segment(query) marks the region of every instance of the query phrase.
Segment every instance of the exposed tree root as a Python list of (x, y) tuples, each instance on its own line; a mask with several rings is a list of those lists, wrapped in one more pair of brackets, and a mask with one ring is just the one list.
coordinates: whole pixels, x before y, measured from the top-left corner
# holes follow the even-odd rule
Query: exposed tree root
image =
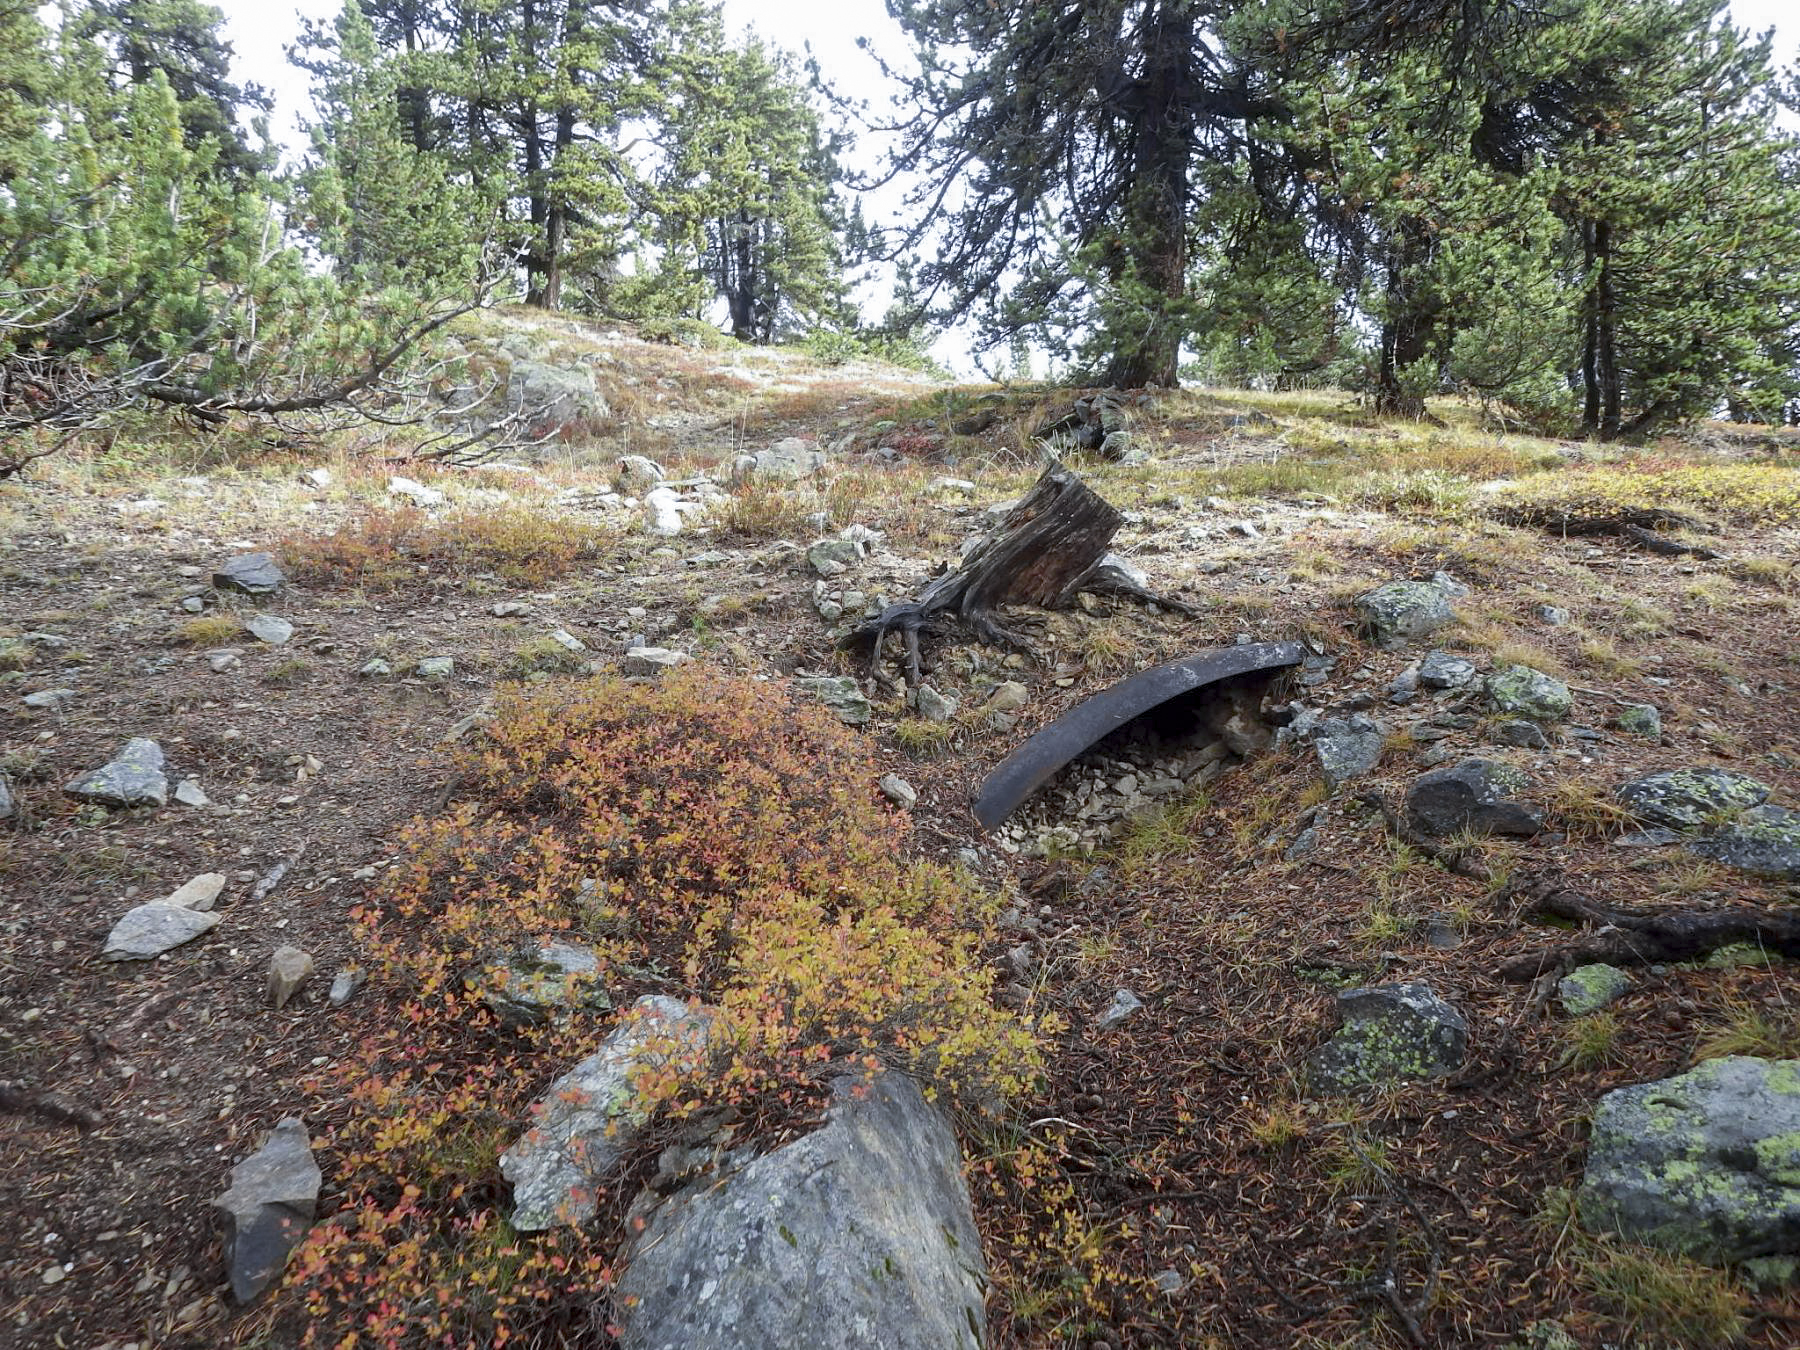
[(1527, 879), (1511, 890), (1522, 914), (1578, 922), (1596, 929), (1577, 941), (1520, 956), (1501, 965), (1496, 972), (1501, 979), (1524, 981), (1594, 963), (1628, 966), (1699, 959), (1722, 947), (1749, 943), (1783, 957), (1800, 957), (1800, 914), (1738, 906), (1713, 910), (1629, 911), (1601, 904), (1570, 889), (1561, 876), (1553, 873)]

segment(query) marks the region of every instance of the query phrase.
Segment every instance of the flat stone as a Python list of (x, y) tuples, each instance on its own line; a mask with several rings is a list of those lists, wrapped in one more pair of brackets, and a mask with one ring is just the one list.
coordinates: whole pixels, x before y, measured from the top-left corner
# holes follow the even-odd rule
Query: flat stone
[(363, 677), (372, 678), (391, 676), (393, 672), (391, 665), (382, 658), (373, 658), (358, 669), (358, 674)]
[(1399, 983), (1349, 990), (1336, 997), (1341, 1028), (1308, 1059), (1308, 1083), (1312, 1093), (1339, 1093), (1440, 1076), (1460, 1066), (1467, 1051), (1467, 1020), (1423, 983)]
[(1762, 804), (1769, 797), (1769, 788), (1754, 778), (1729, 770), (1713, 767), (1691, 767), (1653, 774), (1627, 782), (1616, 790), (1616, 799), (1638, 818), (1649, 823), (1680, 829), (1694, 829)]
[(1008, 681), (1002, 683), (995, 688), (985, 706), (986, 711), (1003, 713), (1016, 712), (1026, 707), (1030, 700), (1029, 688), (1020, 681)]
[(609, 1011), (614, 1003), (607, 991), (596, 982), (601, 969), (599, 956), (591, 947), (563, 939), (544, 939), (521, 951), (504, 954), (470, 983), (505, 1025), (520, 1027), (543, 1023), (554, 1013), (579, 1007)]
[(345, 1006), (366, 981), (367, 977), (362, 970), (354, 966), (340, 968), (335, 974), (326, 998), (330, 1007), (337, 1008)]
[(68, 783), (64, 790), (66, 794), (78, 801), (120, 808), (167, 804), (168, 784), (163, 753), (156, 741), (145, 738), (131, 738), (110, 762)]
[(219, 914), (159, 901), (137, 906), (121, 917), (110, 932), (101, 955), (107, 961), (142, 960), (152, 959), (209, 931), (221, 921)]
[(867, 1082), (839, 1078), (825, 1127), (721, 1174), (709, 1173), (655, 1206), (627, 1249), (614, 1305), (622, 1310), (621, 1350), (775, 1350), (957, 1350), (974, 1350), (986, 1342), (986, 1268), (953, 1131), (910, 1078), (888, 1071)]
[(276, 646), (285, 645), (292, 637), (295, 628), (290, 622), (277, 616), (264, 614), (256, 614), (246, 621), (245, 626), (250, 633), (264, 643)]
[(1574, 1016), (1582, 1016), (1596, 1012), (1613, 1003), (1631, 989), (1631, 979), (1622, 969), (1602, 963), (1578, 966), (1558, 982), (1558, 993), (1565, 1011)]
[(305, 950), (289, 945), (284, 945), (275, 949), (271, 956), (266, 985), (266, 997), (276, 1010), (281, 1010), (311, 976), (315, 968), (314, 958)]
[(807, 562), (820, 577), (834, 577), (840, 575), (860, 561), (862, 554), (857, 545), (849, 540), (841, 538), (816, 540), (807, 550)]
[(1708, 1060), (1683, 1074), (1606, 1093), (1595, 1112), (1579, 1207), (1584, 1224), (1695, 1259), (1723, 1263), (1770, 1255), (1800, 1253), (1800, 1061), (1735, 1056)]
[(1642, 830), (1629, 831), (1612, 839), (1613, 846), (1623, 848), (1649, 848), (1664, 847), (1681, 842), (1686, 836), (1681, 832), (1663, 827), (1653, 827)]
[(206, 873), (195, 876), (165, 898), (161, 903), (178, 906), (198, 911), (211, 911), (228, 880), (223, 873)]
[(192, 808), (202, 807), (209, 804), (210, 799), (194, 778), (185, 778), (177, 786), (173, 795), (177, 803)]
[(1095, 1019), (1095, 1029), (1102, 1032), (1112, 1029), (1143, 1008), (1142, 1000), (1131, 990), (1120, 987), (1114, 994), (1104, 1010)]
[(454, 672), (454, 660), (450, 657), (430, 657), (417, 662), (415, 673), (422, 678), (433, 679), (449, 678)]
[(1573, 694), (1563, 681), (1528, 666), (1513, 664), (1491, 674), (1486, 681), (1486, 689), (1490, 702), (1500, 712), (1540, 721), (1555, 721), (1567, 716), (1573, 706)]
[(219, 565), (212, 575), (212, 585), (219, 590), (230, 590), (252, 595), (264, 595), (278, 590), (286, 581), (286, 575), (277, 564), (272, 554), (265, 552), (255, 552), (233, 556)]
[(621, 668), (626, 675), (657, 676), (693, 659), (689, 654), (675, 649), (643, 646), (631, 649), (622, 657)]
[(916, 804), (918, 797), (917, 791), (903, 778), (896, 774), (891, 773), (882, 776), (878, 784), (884, 796), (904, 809), (909, 810)]
[(260, 1150), (232, 1167), (230, 1187), (212, 1202), (225, 1216), (224, 1251), (232, 1294), (239, 1304), (249, 1303), (276, 1281), (312, 1224), (323, 1177), (312, 1154), (310, 1141), (301, 1120), (289, 1117), (278, 1124)]
[(767, 449), (745, 457), (746, 463), (741, 464), (741, 476), (758, 479), (785, 482), (796, 482), (814, 475), (825, 465), (826, 457), (814, 443), (798, 438), (790, 437), (779, 441)]
[(490, 612), (497, 617), (514, 617), (528, 615), (531, 611), (531, 606), (525, 603), (516, 601), (502, 601), (494, 603)]
[(1530, 786), (1524, 775), (1510, 766), (1483, 759), (1467, 759), (1455, 765), (1432, 769), (1416, 779), (1407, 792), (1406, 807), (1407, 822), (1422, 833), (1442, 837), (1467, 829), (1486, 834), (1529, 836), (1538, 833), (1544, 825), (1540, 813), (1512, 796)]
[(213, 673), (223, 673), (241, 665), (241, 652), (237, 649), (222, 649), (208, 653), (206, 657), (209, 669)]
[(523, 1232), (539, 1231), (561, 1224), (580, 1225), (597, 1213), (596, 1187), (626, 1157), (654, 1110), (632, 1083), (645, 1070), (672, 1064), (689, 1068), (705, 1054), (714, 1014), (665, 995), (640, 998), (625, 1019), (607, 1036), (598, 1051), (555, 1080), (535, 1107), (535, 1124), (500, 1156), (500, 1171), (513, 1186), (513, 1227)]
[(23, 696), (22, 702), (28, 707), (34, 709), (56, 709), (73, 700), (77, 692), (67, 688), (58, 688), (36, 692)]
[(551, 639), (566, 650), (575, 653), (584, 652), (588, 649), (585, 643), (566, 630), (559, 628), (551, 633)]
[(1425, 637), (1455, 621), (1457, 616), (1446, 590), (1436, 583), (1394, 580), (1358, 597), (1353, 603), (1353, 610), (1363, 633), (1384, 649), (1394, 650)]

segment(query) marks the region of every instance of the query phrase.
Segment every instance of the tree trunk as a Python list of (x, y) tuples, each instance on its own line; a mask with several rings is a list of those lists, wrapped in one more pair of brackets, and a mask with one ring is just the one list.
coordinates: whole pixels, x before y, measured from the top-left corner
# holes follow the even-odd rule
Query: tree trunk
[(1599, 393), (1599, 420), (1596, 429), (1602, 440), (1613, 440), (1619, 436), (1621, 429), (1622, 399), (1622, 378), (1618, 363), (1617, 342), (1617, 298), (1612, 263), (1612, 227), (1606, 222), (1596, 222), (1594, 228), (1594, 250), (1598, 271), (1595, 283), (1594, 308), (1595, 375)]
[(845, 647), (866, 648), (871, 666), (878, 666), (887, 633), (900, 632), (907, 645), (908, 677), (915, 685), (921, 680), (919, 640), (920, 630), (959, 625), (972, 630), (981, 641), (1029, 649), (1026, 643), (991, 618), (1001, 604), (1020, 604), (1052, 609), (1067, 604), (1105, 553), (1122, 522), (1119, 513), (1069, 469), (1054, 461), (993, 534), (981, 542), (957, 569), (931, 581), (914, 601), (887, 606), (880, 616), (860, 626), (844, 640)]
[(519, 117), (523, 139), (526, 189), (528, 193), (531, 237), (524, 259), (527, 281), (526, 305), (540, 307), (544, 305), (544, 282), (546, 270), (545, 238), (548, 222), (548, 199), (544, 173), (544, 149), (535, 106), (527, 102), (520, 107)]
[[(1591, 293), (1584, 307), (1582, 369), (1584, 392), (1583, 431), (1591, 436), (1598, 433), (1601, 416), (1601, 392), (1598, 361), (1598, 326), (1596, 310)], [(1583, 221), (1581, 228), (1584, 251), (1584, 273), (1592, 275), (1596, 263), (1595, 226), (1593, 221)]]
[(739, 341), (753, 343), (759, 341), (755, 318), (755, 272), (749, 222), (744, 211), (739, 211), (726, 228), (732, 257), (728, 267), (731, 277), (728, 301), (734, 337)]
[(1424, 399), (1408, 385), (1405, 377), (1412, 367), (1426, 357), (1436, 320), (1435, 305), (1419, 295), (1416, 285), (1417, 273), (1429, 262), (1431, 245), (1419, 223), (1410, 219), (1401, 225), (1397, 244), (1390, 254), (1386, 281), (1387, 315), (1382, 328), (1376, 411), (1386, 415), (1419, 418), (1425, 414)]
[(1128, 291), (1113, 302), (1136, 312), (1115, 314), (1107, 326), (1116, 348), (1100, 382), (1116, 388), (1173, 387), (1178, 384), (1179, 353), (1185, 327), (1181, 311), (1186, 295), (1186, 239), (1192, 115), (1187, 96), (1196, 37), (1192, 7), (1183, 0), (1165, 0), (1146, 20), (1141, 45), (1145, 59), (1144, 72), (1136, 87), (1132, 185), (1125, 219), (1124, 265), (1118, 277)]

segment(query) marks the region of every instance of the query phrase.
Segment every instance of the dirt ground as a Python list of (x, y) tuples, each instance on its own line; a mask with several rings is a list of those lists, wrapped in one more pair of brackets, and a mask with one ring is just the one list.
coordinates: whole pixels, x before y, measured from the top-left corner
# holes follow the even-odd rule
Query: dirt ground
[[(1781, 963), (1642, 970), (1607, 1036), (1582, 1045), (1555, 1007), (1494, 973), (1506, 958), (1566, 936), (1525, 923), (1497, 885), (1452, 875), (1396, 843), (1350, 792), (1324, 796), (1309, 750), (1278, 750), (1220, 775), (1185, 832), (1129, 830), (1093, 851), (996, 848), (967, 814), (979, 780), (1028, 734), (1125, 673), (1202, 647), (1307, 635), (1338, 660), (1323, 685), (1284, 693), (1409, 721), (1385, 691), (1419, 652), (1379, 653), (1353, 636), (1346, 597), (1383, 579), (1449, 569), (1474, 589), (1456, 645), (1484, 666), (1531, 652), (1567, 671), (1589, 739), (1563, 734), (1542, 752), (1495, 748), (1485, 716), (1428, 743), (1396, 733), (1377, 772), (1354, 786), (1398, 800), (1431, 744), (1518, 762), (1550, 801), (1551, 830), (1530, 842), (1487, 845), (1486, 864), (1500, 876), (1556, 870), (1608, 904), (1793, 904), (1795, 888), (1609, 842), (1617, 823), (1596, 803), (1633, 774), (1703, 762), (1735, 767), (1800, 800), (1800, 646), (1795, 640), (1794, 521), (1733, 523), (1716, 560), (1649, 556), (1623, 541), (1438, 524), (1409, 510), (1279, 482), (1277, 469), (1339, 436), (1337, 402), (1217, 397), (1148, 415), (1149, 466), (1082, 465), (1128, 518), (1118, 544), (1164, 589), (1201, 607), (1198, 620), (1109, 600), (1041, 629), (1042, 664), (1010, 667), (999, 650), (941, 666), (938, 684), (974, 703), (996, 677), (1024, 680), (1032, 698), (1010, 729), (970, 718), (939, 744), (908, 743), (901, 709), (875, 688), (877, 756), (919, 789), (914, 846), (946, 859), (973, 848), (980, 878), (1010, 898), (1005, 997), (1064, 1016), (1042, 1097), (1019, 1105), (1015, 1135), (1053, 1160), (1059, 1204), (1030, 1196), (971, 1138), (971, 1178), (995, 1276), (991, 1329), (996, 1346), (1505, 1346), (1538, 1319), (1560, 1318), (1580, 1346), (1703, 1344), (1644, 1310), (1659, 1278), (1564, 1224), (1554, 1195), (1579, 1181), (1591, 1105), (1608, 1089), (1678, 1071), (1721, 1046), (1800, 1054), (1800, 981)], [(397, 829), (445, 799), (448, 750), (548, 632), (570, 633), (604, 666), (636, 636), (756, 675), (840, 669), (793, 511), (761, 528), (713, 523), (663, 541), (617, 524), (605, 555), (542, 584), (432, 564), (379, 587), (295, 580), (271, 598), (219, 596), (209, 615), (279, 614), (295, 627), (286, 644), (183, 639), (183, 603), (230, 554), (292, 544), (387, 507), (386, 476), (405, 471), (472, 511), (506, 500), (560, 520), (580, 517), (562, 494), (606, 485), (618, 453), (656, 453), (673, 473), (727, 474), (732, 455), (798, 433), (836, 450), (814, 506), (886, 532), (883, 554), (853, 579), (870, 594), (905, 595), (1034, 476), (1011, 425), (962, 436), (929, 412), (939, 393), (906, 377), (793, 368), (760, 383), (729, 360), (620, 344), (611, 359), (670, 406), (633, 410), (597, 444), (523, 469), (441, 472), (344, 450), (233, 467), (197, 451), (113, 464), (100, 451), (0, 489), (0, 756), (20, 813), (0, 826), (0, 1078), (39, 1105), (0, 1114), (0, 1343), (103, 1350), (222, 1345), (234, 1338), (211, 1197), (277, 1119), (321, 1111), (310, 1089), (368, 1033), (379, 991), (327, 1006), (333, 974), (356, 961), (347, 915), (394, 856)], [(1298, 1066), (1330, 1028), (1333, 987), (1375, 979), (1423, 979), (1470, 1018), (1472, 1059), (1459, 1074), (1344, 1107), (1304, 1099)], [(227, 876), (218, 928), (152, 962), (97, 959), (118, 916), (206, 871)], [(59, 789), (135, 735), (159, 741), (174, 782), (195, 778), (211, 804), (114, 811), (77, 805)], [(1800, 1295), (1733, 1284), (1746, 1345), (1800, 1345)], [(285, 944), (312, 953), (317, 973), (281, 1011), (264, 996), (271, 949)], [(1658, 704), (1667, 733), (1650, 742), (1605, 727), (1618, 699)], [(1144, 1009), (1107, 1032), (1093, 1020), (1121, 987)], [(1312, 853), (1284, 858), (1306, 812), (1320, 831)], [(1563, 627), (1532, 616), (1547, 597), (1575, 613)], [(60, 707), (28, 709), (24, 694), (71, 688)], [(448, 679), (413, 674), (420, 659), (448, 656)], [(1766, 459), (1736, 442), (1695, 453)], [(1720, 1296), (1699, 1276), (1690, 1303)], [(297, 479), (324, 465), (328, 489)], [(359, 674), (377, 656), (394, 675)]]

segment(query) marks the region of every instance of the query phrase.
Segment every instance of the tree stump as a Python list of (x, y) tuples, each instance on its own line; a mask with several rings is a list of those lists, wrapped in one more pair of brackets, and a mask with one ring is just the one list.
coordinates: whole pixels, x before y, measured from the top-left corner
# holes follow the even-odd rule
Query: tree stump
[(844, 638), (844, 647), (865, 651), (872, 668), (878, 664), (887, 635), (898, 631), (905, 641), (909, 681), (920, 683), (920, 634), (967, 629), (980, 641), (1032, 652), (1026, 640), (995, 621), (1000, 605), (1030, 605), (1048, 609), (1066, 606), (1105, 553), (1122, 522), (1119, 512), (1062, 464), (1053, 461), (1030, 491), (959, 567), (931, 581), (916, 599), (891, 605)]

